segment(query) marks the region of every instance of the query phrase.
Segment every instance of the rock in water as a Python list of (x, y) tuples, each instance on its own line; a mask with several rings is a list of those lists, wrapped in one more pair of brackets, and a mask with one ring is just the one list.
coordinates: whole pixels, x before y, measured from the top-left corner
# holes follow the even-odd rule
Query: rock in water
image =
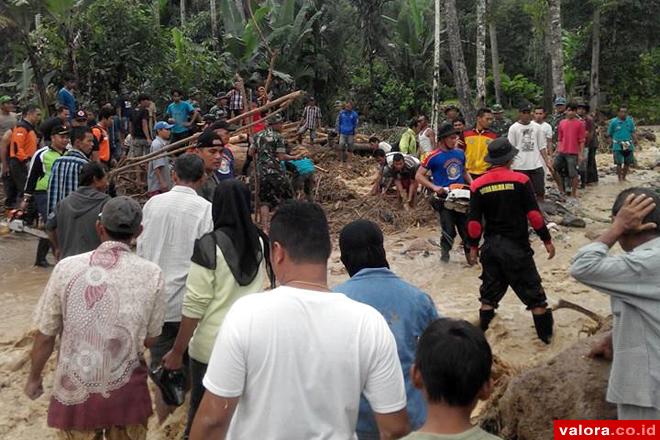
[(603, 337), (605, 333), (601, 332), (595, 336), (583, 339), (547, 362), (520, 374), (511, 379), (500, 398), (488, 403), (488, 407), (480, 420), (480, 425), (485, 429), (505, 439), (528, 440), (553, 440), (553, 419), (616, 419), (616, 406), (607, 402), (605, 398), (611, 362), (587, 357), (593, 343)]
[(586, 226), (586, 222), (582, 219), (570, 214), (567, 214), (567, 215), (563, 217), (560, 224), (564, 226), (579, 228), (585, 228)]

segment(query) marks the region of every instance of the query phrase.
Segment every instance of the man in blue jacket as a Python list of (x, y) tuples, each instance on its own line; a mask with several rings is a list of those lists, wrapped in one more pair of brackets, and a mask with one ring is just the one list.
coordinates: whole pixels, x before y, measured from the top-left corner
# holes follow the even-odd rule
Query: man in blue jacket
[[(404, 377), (407, 399), (407, 407), (411, 428), (415, 430), (422, 426), (426, 419), (426, 405), (420, 391), (414, 387), (410, 375), (410, 368), (414, 361), (417, 341), (428, 325), (439, 317), (431, 297), (414, 286), (402, 280), (390, 270), (384, 247), (382, 230), (374, 223), (367, 220), (356, 220), (342, 229), (339, 240), (341, 259), (351, 278), (334, 289), (354, 300), (372, 306), (384, 316), (396, 340), (397, 350)], [(359, 440), (380, 439), (377, 423), (373, 413), (367, 401), (363, 396), (360, 403), (359, 414), (356, 430)]]
[(351, 101), (347, 101), (343, 110), (339, 112), (336, 122), (336, 129), (339, 136), (339, 147), (341, 151), (341, 158), (342, 162), (346, 162), (348, 154), (352, 159), (354, 144), (354, 140), (359, 120), (357, 112), (353, 111), (353, 106)]

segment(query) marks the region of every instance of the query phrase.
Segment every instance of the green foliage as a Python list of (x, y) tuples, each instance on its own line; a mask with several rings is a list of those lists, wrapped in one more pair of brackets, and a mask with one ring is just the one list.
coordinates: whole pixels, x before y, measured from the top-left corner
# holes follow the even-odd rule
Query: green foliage
[(415, 91), (412, 82), (402, 82), (390, 73), (382, 61), (375, 61), (373, 68), (375, 84), (375, 89), (371, 88), (368, 66), (361, 66), (354, 69), (350, 80), (351, 96), (359, 106), (359, 111), (369, 119), (375, 122), (390, 125), (404, 124), (416, 111)]
[[(188, 1), (185, 25), (180, 25), (179, 2), (168, 0), (0, 0), (0, 93), (12, 93), (24, 103), (35, 99), (51, 105), (63, 74), (75, 70), (79, 73), (81, 100), (102, 103), (123, 90), (161, 96), (176, 86), (195, 93), (201, 101), (226, 88), (237, 72), (253, 87), (265, 80), (272, 51), (277, 53), (272, 90), (279, 95), (298, 87), (315, 95), (329, 116), (329, 104), (338, 97), (353, 96), (360, 111), (367, 117), (383, 123), (401, 123), (414, 114), (429, 111), (433, 60), (433, 0), (253, 0), (216, 0), (219, 29), (218, 40), (212, 41), (209, 1)], [(591, 61), (592, 18), (595, 6), (601, 10), (601, 53), (600, 86), (606, 103), (628, 102), (633, 115), (651, 122), (658, 121), (660, 21), (654, 15), (660, 0), (592, 0), (581, 2), (563, 0), (562, 7), (564, 78), (570, 96), (588, 96)], [(547, 0), (500, 0), (489, 2), (488, 18), (496, 24), (499, 40), (500, 63), (503, 68), (503, 90), (505, 102), (512, 106), (522, 100), (539, 101), (546, 71), (544, 37), (547, 21)], [(468, 72), (475, 72), (475, 1), (457, 1), (461, 35)], [(446, 34), (442, 34), (441, 100), (455, 97)], [(35, 16), (41, 14), (41, 26), (35, 30)], [(254, 14), (247, 14), (249, 4)]]
[(543, 89), (523, 75), (522, 74), (518, 74), (512, 77), (506, 74), (501, 74), (502, 91), (509, 106), (517, 106), (521, 101), (534, 102), (540, 102), (543, 93)]
[(635, 71), (636, 75), (632, 76), (622, 77), (620, 86), (621, 92), (610, 97), (612, 105), (611, 111), (614, 112), (616, 106), (623, 104), (627, 104), (630, 112), (639, 122), (650, 123), (657, 123), (660, 119), (660, 48), (656, 47), (649, 52), (639, 55), (639, 63), (635, 63)]

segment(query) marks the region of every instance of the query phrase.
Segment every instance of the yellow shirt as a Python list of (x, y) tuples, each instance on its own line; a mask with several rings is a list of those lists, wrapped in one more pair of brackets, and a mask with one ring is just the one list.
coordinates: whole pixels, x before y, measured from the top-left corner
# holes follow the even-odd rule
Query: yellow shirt
[(486, 172), (490, 165), (485, 160), (489, 143), (497, 137), (495, 133), (489, 130), (480, 131), (480, 130), (475, 129), (473, 130), (464, 131), (465, 142), (466, 148), (465, 152), (466, 156), (466, 170), (473, 175), (480, 175)]
[(189, 356), (199, 362), (208, 364), (218, 331), (222, 324), (226, 314), (235, 301), (245, 295), (264, 291), (265, 267), (262, 261), (258, 274), (248, 286), (240, 286), (234, 277), (228, 265), (220, 248), (216, 246), (216, 269), (212, 270), (192, 262), (186, 284), (186, 291), (183, 302), (182, 312), (183, 316), (200, 320), (189, 345)]

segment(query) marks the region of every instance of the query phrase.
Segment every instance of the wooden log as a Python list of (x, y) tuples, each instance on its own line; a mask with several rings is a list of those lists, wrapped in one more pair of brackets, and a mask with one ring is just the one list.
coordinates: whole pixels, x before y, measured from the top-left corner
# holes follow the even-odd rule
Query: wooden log
[(234, 144), (242, 142), (247, 142), (248, 136), (247, 134), (243, 133), (236, 135), (230, 137), (230, 141), (229, 142), (230, 144)]
[(289, 101), (292, 101), (302, 96), (304, 96), (305, 92), (299, 90), (291, 93), (269, 102), (263, 106), (253, 109), (238, 116), (227, 120), (228, 123), (234, 123), (245, 117), (250, 116), (256, 113), (260, 113), (271, 108), (281, 106), (279, 105), (285, 104)]

